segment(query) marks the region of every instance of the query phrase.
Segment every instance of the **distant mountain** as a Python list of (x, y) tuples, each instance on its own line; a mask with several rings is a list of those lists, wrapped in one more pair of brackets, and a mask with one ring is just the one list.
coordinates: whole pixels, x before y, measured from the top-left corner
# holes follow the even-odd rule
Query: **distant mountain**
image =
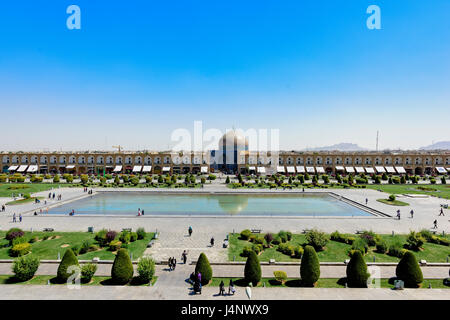
[(348, 143), (338, 143), (340, 144), (336, 144), (329, 146), (320, 147), (314, 148), (307, 148), (303, 150), (307, 151), (364, 151), (369, 150), (356, 145), (358, 144)]
[(418, 150), (450, 150), (450, 141), (442, 141), (423, 147), (422, 147)]

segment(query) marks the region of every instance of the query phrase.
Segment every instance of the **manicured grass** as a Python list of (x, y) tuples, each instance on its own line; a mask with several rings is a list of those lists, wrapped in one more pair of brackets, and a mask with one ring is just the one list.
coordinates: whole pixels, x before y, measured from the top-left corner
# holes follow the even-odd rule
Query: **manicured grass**
[[(49, 190), (53, 188), (58, 188), (59, 184), (43, 183), (2, 183), (0, 186), (0, 197), (10, 197), (14, 194), (22, 193), (23, 194), (28, 193), (32, 194), (37, 192)], [(64, 184), (60, 185), (65, 186), (69, 186)], [(13, 189), (17, 187), (19, 189)]]
[[(342, 262), (349, 258), (347, 252), (351, 249), (351, 245), (330, 240), (327, 244), (325, 250), (318, 252), (319, 261), (324, 262)], [(431, 243), (425, 243), (423, 251), (414, 252), (418, 261), (423, 259), (429, 262), (447, 262), (447, 258), (450, 254), (450, 247)], [(251, 242), (245, 241), (239, 239), (239, 234), (229, 234), (229, 241), (228, 257), (231, 262), (234, 255), (237, 261), (246, 261), (246, 257), (241, 256), (244, 247), (251, 246)], [(260, 261), (268, 261), (274, 259), (279, 262), (290, 262), (301, 261), (298, 259), (292, 258), (276, 250), (277, 245), (273, 247), (265, 249), (259, 256)], [(376, 252), (375, 247), (370, 247), (369, 251), (364, 257), (365, 261), (372, 262), (374, 257), (376, 262), (399, 262), (399, 258)], [(407, 235), (381, 235), (382, 239), (385, 240), (388, 246), (392, 243), (399, 241), (405, 245)], [(293, 234), (290, 243), (294, 246), (306, 244), (305, 235), (301, 234)], [(449, 234), (445, 238), (450, 239)], [(355, 237), (359, 235), (349, 235)]]
[(388, 205), (397, 206), (409, 206), (409, 203), (404, 202), (397, 200), (392, 200), (394, 201), (387, 199), (377, 199), (377, 201)]
[[(303, 287), (301, 283), (300, 279), (292, 278), (288, 278), (286, 282), (282, 284), (273, 278), (262, 278), (260, 282), (257, 287)], [(346, 278), (322, 278), (318, 280), (315, 288), (345, 288)], [(206, 286), (213, 287), (219, 287), (220, 282), (223, 281), (225, 285), (225, 292), (229, 292), (228, 291), (229, 280), (232, 279), (236, 287), (245, 287), (249, 285), (243, 278), (212, 278), (211, 283)], [(450, 286), (446, 286), (443, 279), (424, 279), (424, 282), (422, 284), (421, 289), (428, 289), (430, 284), (435, 289), (450, 289)], [(393, 279), (383, 278), (380, 281), (380, 288), (394, 288)]]
[(27, 199), (21, 199), (13, 201), (7, 202), (6, 205), (18, 205), (33, 202), (36, 200), (34, 199), (38, 199), (40, 200), (45, 198), (43, 197), (31, 197)]
[[(94, 238), (95, 234), (84, 232), (25, 232), (25, 238), (28, 240), (35, 237), (41, 239), (45, 236), (54, 236), (58, 237), (54, 239), (42, 240), (32, 243), (32, 247), (31, 252), (42, 260), (57, 260), (59, 251), (61, 259), (67, 249), (76, 245), (81, 246), (82, 243), (87, 240), (92, 242), (92, 244), (97, 244)], [(147, 233), (145, 238), (128, 244), (128, 251), (131, 253), (134, 260), (142, 256), (146, 248), (147, 244), (153, 237), (154, 233)], [(78, 256), (78, 260), (90, 260), (95, 257), (99, 257), (102, 260), (114, 260), (116, 254), (108, 250), (108, 248), (103, 248), (100, 250), (86, 253)], [(4, 239), (6, 232), (4, 231), (0, 231), (0, 259), (9, 259), (13, 258), (9, 254), (10, 247), (4, 247), (8, 245), (8, 241)]]
[[(48, 285), (49, 280), (51, 285), (66, 285), (66, 283), (57, 283), (55, 276), (51, 275), (36, 275), (31, 279), (27, 281), (23, 282), (18, 281), (13, 275), (0, 275), (0, 285), (10, 284), (31, 285)], [(102, 286), (115, 285), (111, 282), (111, 278), (107, 276), (94, 276), (90, 283), (81, 283), (82, 286), (87, 286), (102, 285)], [(144, 284), (139, 282), (135, 276), (133, 279), (127, 286), (147, 286), (150, 284)], [(158, 277), (154, 276), (151, 281), (152, 287), (156, 282)]]
[[(399, 185), (367, 185), (366, 187), (369, 189), (381, 190), (382, 191), (391, 194), (422, 194), (431, 195), (437, 197), (441, 197), (446, 199), (450, 199), (450, 184), (442, 185), (435, 185), (429, 184), (425, 185), (415, 184), (401, 184)], [(428, 191), (417, 189), (420, 187), (424, 187), (433, 189), (436, 191)]]

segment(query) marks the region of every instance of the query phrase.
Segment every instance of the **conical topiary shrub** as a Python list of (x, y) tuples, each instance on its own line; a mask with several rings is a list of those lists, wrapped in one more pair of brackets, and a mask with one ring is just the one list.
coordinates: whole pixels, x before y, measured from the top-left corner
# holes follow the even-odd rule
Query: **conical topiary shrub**
[(350, 287), (363, 288), (367, 287), (367, 281), (370, 275), (367, 271), (367, 266), (363, 258), (362, 254), (359, 250), (355, 250), (347, 267), (346, 272), (347, 278), (347, 282)]
[(261, 279), (261, 269), (259, 260), (255, 252), (251, 251), (247, 259), (244, 271), (244, 277), (247, 283), (252, 283), (253, 286), (257, 286)]
[(133, 276), (133, 272), (134, 272), (132, 263), (127, 250), (122, 248), (118, 250), (117, 254), (114, 261), (111, 272), (111, 276), (113, 283), (121, 285), (127, 284), (131, 280)]
[(301, 260), (300, 273), (302, 285), (310, 287), (313, 287), (318, 280), (320, 276), (320, 265), (318, 257), (316, 252), (313, 247), (308, 245), (304, 248), (304, 252)]
[(212, 277), (212, 269), (208, 260), (205, 254), (201, 253), (197, 261), (195, 269), (195, 274), (199, 273), (200, 271), (201, 275), (201, 281), (202, 285), (206, 285), (207, 284), (211, 281)]
[(405, 287), (411, 288), (415, 288), (420, 287), (423, 280), (423, 275), (421, 270), (413, 253), (407, 250), (403, 256), (398, 264), (396, 268), (396, 275), (400, 280), (404, 281)]
[(71, 266), (79, 266), (78, 260), (77, 259), (71, 248), (67, 249), (61, 261), (57, 270), (57, 280), (62, 283), (66, 282), (69, 277), (75, 272), (73, 271), (69, 273), (68, 272), (68, 268)]

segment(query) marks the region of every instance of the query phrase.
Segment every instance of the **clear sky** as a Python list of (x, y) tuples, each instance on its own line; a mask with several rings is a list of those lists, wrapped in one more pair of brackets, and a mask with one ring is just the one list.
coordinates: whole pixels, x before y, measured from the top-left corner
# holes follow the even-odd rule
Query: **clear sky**
[[(415, 148), (450, 138), (450, 0), (320, 0), (312, 1), (290, 0), (175, 0), (171, 1), (37, 0), (0, 2), (0, 150), (112, 150), (111, 146), (119, 144), (128, 149), (167, 149), (172, 131), (178, 128), (193, 130), (193, 121), (202, 120), (204, 129), (215, 128), (223, 131), (233, 126), (244, 129), (280, 129), (281, 148), (288, 150), (350, 142), (374, 149), (376, 130), (380, 130), (380, 148)], [(81, 9), (81, 30), (68, 30), (66, 7), (76, 3)], [(366, 8), (373, 3), (381, 8), (381, 30), (368, 30)]]

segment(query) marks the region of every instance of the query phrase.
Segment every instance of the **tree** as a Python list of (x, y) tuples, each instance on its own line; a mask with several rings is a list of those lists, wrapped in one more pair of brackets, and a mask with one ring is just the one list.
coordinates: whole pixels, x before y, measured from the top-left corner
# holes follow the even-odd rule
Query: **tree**
[(398, 264), (396, 268), (396, 277), (405, 282), (405, 287), (411, 288), (415, 288), (419, 287), (423, 281), (423, 275), (419, 265), (418, 264), (414, 254), (410, 251), (406, 251)]
[(367, 266), (363, 258), (362, 253), (357, 249), (352, 255), (351, 259), (348, 265), (346, 270), (347, 278), (347, 282), (350, 287), (364, 288), (367, 287), (367, 280), (370, 276), (367, 271)]
[(312, 246), (307, 245), (304, 250), (304, 252), (301, 260), (300, 273), (302, 284), (309, 287), (313, 287), (318, 280), (320, 276), (320, 266), (318, 257), (316, 252)]
[(201, 281), (202, 285), (205, 285), (209, 283), (212, 278), (212, 269), (208, 260), (205, 254), (201, 253), (197, 261), (195, 269), (195, 274), (200, 273), (201, 273)]
[(123, 285), (128, 283), (132, 279), (134, 270), (133, 271), (133, 266), (130, 258), (126, 249), (123, 248), (118, 250), (117, 254), (114, 261), (111, 272), (112, 281), (116, 284)]
[(77, 259), (71, 248), (67, 249), (61, 261), (57, 270), (57, 280), (62, 283), (66, 282), (67, 280), (74, 272), (68, 273), (68, 268), (72, 266), (79, 266), (78, 260)]
[(261, 268), (259, 260), (255, 252), (251, 251), (247, 259), (244, 271), (244, 276), (245, 280), (249, 283), (252, 283), (253, 286), (257, 286), (261, 279)]

